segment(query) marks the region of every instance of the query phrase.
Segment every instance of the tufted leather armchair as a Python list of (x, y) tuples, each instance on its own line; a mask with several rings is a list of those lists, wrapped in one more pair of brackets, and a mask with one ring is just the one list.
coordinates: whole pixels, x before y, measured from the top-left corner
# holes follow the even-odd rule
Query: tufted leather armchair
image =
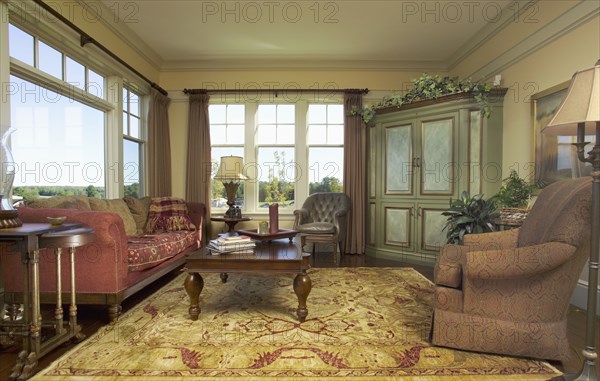
[(464, 245), (444, 245), (434, 269), (435, 295), (432, 340), (434, 345), (477, 351), (564, 361), (569, 357), (569, 346), (567, 335), (567, 314), (571, 297), (588, 257), (591, 228), (591, 177), (556, 182), (543, 189), (530, 212), (519, 229), (480, 234), (465, 235)]
[(334, 255), (336, 254), (338, 246), (341, 254), (345, 253), (345, 246), (348, 214), (351, 212), (351, 204), (350, 199), (345, 193), (327, 193), (324, 192), (311, 194), (305, 201), (302, 208), (294, 211), (295, 218), (294, 229), (299, 231), (303, 248), (307, 239), (316, 242), (330, 242), (334, 243)]

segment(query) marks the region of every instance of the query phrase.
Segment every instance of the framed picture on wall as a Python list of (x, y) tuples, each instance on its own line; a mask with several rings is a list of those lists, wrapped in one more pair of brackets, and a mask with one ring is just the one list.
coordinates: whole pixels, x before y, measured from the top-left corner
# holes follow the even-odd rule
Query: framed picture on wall
[[(578, 160), (575, 148), (571, 143), (576, 142), (576, 136), (550, 136), (542, 133), (542, 129), (549, 123), (566, 95), (569, 81), (568, 81), (531, 96), (532, 106), (532, 115), (534, 132), (535, 172), (535, 180), (545, 185), (560, 180), (590, 175), (591, 165), (582, 163)], [(587, 136), (586, 141), (594, 144), (595, 136)]]

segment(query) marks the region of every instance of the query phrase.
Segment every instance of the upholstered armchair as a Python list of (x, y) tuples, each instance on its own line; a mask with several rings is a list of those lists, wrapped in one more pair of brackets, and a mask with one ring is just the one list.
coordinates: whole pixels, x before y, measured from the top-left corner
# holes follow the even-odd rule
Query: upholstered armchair
[(567, 334), (567, 314), (571, 296), (588, 257), (591, 226), (591, 177), (553, 183), (542, 190), (528, 216), (520, 228), (490, 233), (465, 235), (464, 245), (446, 244), (442, 249), (434, 270), (435, 293), (432, 338), (433, 345), (483, 352), (566, 361), (570, 355)]
[(334, 244), (334, 258), (337, 253), (338, 245), (341, 254), (345, 253), (345, 246), (348, 214), (350, 213), (351, 207), (350, 199), (345, 193), (328, 193), (324, 192), (311, 194), (303, 204), (302, 208), (294, 211), (295, 218), (294, 229), (299, 231), (302, 247), (308, 242), (319, 243), (324, 243), (328, 242)]

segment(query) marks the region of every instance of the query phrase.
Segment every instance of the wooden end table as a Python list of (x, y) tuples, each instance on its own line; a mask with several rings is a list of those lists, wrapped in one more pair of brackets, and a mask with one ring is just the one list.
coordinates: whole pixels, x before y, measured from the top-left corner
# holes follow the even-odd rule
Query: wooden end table
[(304, 322), (308, 313), (306, 302), (312, 287), (312, 281), (306, 272), (310, 267), (310, 254), (304, 252), (295, 244), (280, 240), (269, 244), (258, 242), (254, 254), (234, 254), (212, 255), (203, 247), (186, 258), (186, 269), (188, 274), (184, 282), (185, 289), (190, 299), (189, 313), (192, 320), (197, 320), (200, 314), (199, 297), (204, 285), (204, 281), (200, 273), (220, 273), (222, 282), (226, 283), (229, 273), (241, 274), (250, 273), (258, 273), (269, 275), (284, 273), (292, 273), (297, 274), (293, 282), (293, 287), (298, 299), (298, 307), (296, 313), (300, 322)]
[(225, 223), (228, 227), (228, 231), (227, 234), (232, 235), (236, 234), (235, 233), (235, 225), (240, 222), (246, 221), (250, 221), (252, 218), (249, 217), (233, 218), (221, 216), (210, 217), (210, 221), (221, 222)]
[[(0, 332), (1, 335), (23, 336), (23, 349), (20, 353), (9, 377), (10, 380), (25, 380), (30, 378), (36, 371), (38, 360), (53, 349), (69, 340), (82, 340), (81, 328), (77, 323), (77, 314), (75, 282), (75, 248), (93, 242), (94, 236), (94, 231), (80, 223), (67, 223), (57, 226), (53, 226), (47, 223), (25, 223), (20, 227), (0, 229), (0, 242), (14, 243), (13, 248), (21, 254), (23, 277), (23, 302), (24, 308), (22, 321), (0, 320), (0, 326), (9, 328), (9, 332)], [(56, 273), (57, 284), (55, 318), (52, 322), (55, 332), (48, 340), (42, 342), (42, 319), (40, 305), (40, 249), (46, 247), (55, 249)], [(68, 248), (70, 267), (70, 294), (69, 321), (66, 328), (63, 325), (61, 278), (61, 255), (63, 247)]]

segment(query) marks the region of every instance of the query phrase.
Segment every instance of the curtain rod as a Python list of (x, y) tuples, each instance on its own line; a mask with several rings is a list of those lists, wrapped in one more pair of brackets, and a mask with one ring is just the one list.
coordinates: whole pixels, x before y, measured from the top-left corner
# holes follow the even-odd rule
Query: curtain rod
[(97, 46), (102, 51), (134, 73), (149, 84), (154, 88), (167, 97), (168, 92), (139, 72), (107, 48), (94, 39), (52, 7), (41, 0), (33, 0), (34, 2), (75, 31), (80, 34), (80, 44), (83, 48), (86, 44), (91, 43)]
[(363, 94), (368, 94), (369, 92), (368, 88), (362, 89), (297, 89), (293, 88), (285, 89), (280, 89), (270, 88), (268, 89), (184, 89), (183, 92), (188, 95), (195, 94), (225, 93), (266, 93), (268, 92), (276, 94), (282, 92), (305, 93), (340, 93)]

